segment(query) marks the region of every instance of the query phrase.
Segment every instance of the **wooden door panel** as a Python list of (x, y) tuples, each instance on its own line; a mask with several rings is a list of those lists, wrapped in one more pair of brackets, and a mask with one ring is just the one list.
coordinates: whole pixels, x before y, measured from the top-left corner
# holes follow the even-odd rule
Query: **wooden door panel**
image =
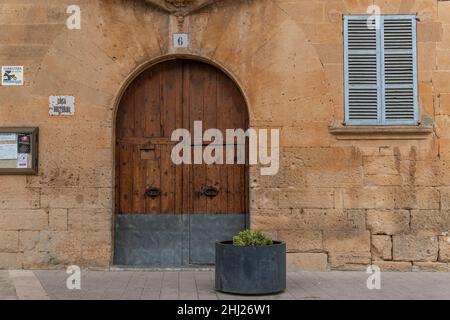
[[(144, 72), (134, 80), (124, 94), (118, 111), (117, 130), (116, 200), (119, 213), (177, 214), (216, 213), (247, 213), (246, 165), (174, 165), (170, 158), (173, 145), (169, 140), (173, 131), (179, 128), (186, 128), (190, 130), (193, 138), (194, 121), (202, 121), (204, 131), (210, 128), (219, 128), (225, 136), (226, 129), (247, 128), (248, 122), (245, 102), (242, 95), (231, 79), (215, 68), (200, 62), (175, 60), (162, 63)], [(202, 196), (197, 193), (207, 186), (216, 186), (219, 190), (219, 194), (213, 198)], [(146, 197), (145, 192), (150, 186), (161, 189), (161, 196), (154, 198)]]

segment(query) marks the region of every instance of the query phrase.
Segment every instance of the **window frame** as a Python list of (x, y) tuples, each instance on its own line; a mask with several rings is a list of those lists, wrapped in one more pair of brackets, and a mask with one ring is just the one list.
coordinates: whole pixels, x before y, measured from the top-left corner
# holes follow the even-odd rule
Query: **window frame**
[[(417, 47), (417, 15), (399, 15), (380, 15), (380, 28), (376, 30), (376, 46), (377, 68), (377, 78), (378, 112), (376, 121), (372, 120), (355, 120), (350, 119), (349, 90), (350, 89), (349, 78), (349, 57), (348, 22), (351, 20), (367, 20), (371, 15), (345, 15), (343, 20), (344, 24), (343, 28), (344, 52), (344, 111), (345, 117), (344, 124), (351, 126), (408, 126), (420, 124), (420, 107), (418, 93), (418, 70)], [(407, 18), (413, 20), (412, 27), (412, 40), (413, 84), (414, 120), (405, 119), (399, 120), (386, 120), (386, 101), (385, 68), (384, 63), (385, 59), (384, 42), (384, 23), (385, 19), (392, 20), (399, 20)]]

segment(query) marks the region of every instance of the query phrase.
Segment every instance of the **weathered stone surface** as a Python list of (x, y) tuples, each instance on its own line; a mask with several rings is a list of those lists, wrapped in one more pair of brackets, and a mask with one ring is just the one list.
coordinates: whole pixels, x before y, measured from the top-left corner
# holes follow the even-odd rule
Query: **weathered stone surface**
[[(96, 231), (82, 230), (84, 231), (55, 231), (41, 232), (39, 242), (38, 251), (35, 252), (40, 259), (51, 259), (52, 264), (62, 266), (77, 263), (81, 266), (91, 265), (92, 266), (107, 266), (111, 258), (111, 248), (110, 244), (112, 235), (110, 230)], [(39, 254), (39, 252), (46, 252), (49, 254)], [(32, 265), (32, 260), (27, 262)]]
[(36, 251), (40, 240), (40, 232), (38, 231), (20, 231), (19, 234), (19, 245), (20, 251), (32, 251), (36, 249)]
[(43, 207), (58, 208), (111, 208), (112, 204), (111, 201), (112, 191), (108, 188), (80, 188), (82, 189), (74, 188), (47, 188), (42, 189), (41, 204)]
[(278, 231), (278, 239), (286, 242), (286, 252), (315, 252), (323, 250), (322, 237), (322, 233), (319, 231), (311, 231), (307, 230), (300, 232), (296, 230), (291, 231)]
[(282, 209), (278, 210), (274, 209), (261, 209), (257, 210), (254, 210), (250, 217), (251, 228), (264, 231), (269, 230), (290, 230), (298, 228), (297, 219), (298, 215), (294, 213), (292, 209)]
[(450, 262), (450, 236), (440, 236), (439, 239), (439, 261), (446, 262)]
[(324, 231), (324, 249), (329, 253), (329, 261), (332, 267), (335, 268), (343, 267), (348, 264), (361, 264), (370, 263), (371, 256), (370, 251), (370, 232), (366, 231), (362, 232), (328, 231)]
[(279, 195), (279, 207), (282, 208), (333, 208), (334, 204), (334, 191), (329, 188), (304, 188), (306, 189), (294, 190), (287, 189), (283, 193)]
[(409, 235), (393, 235), (393, 259), (396, 261), (437, 261), (438, 255), (438, 241), (437, 237), (428, 237)]
[(307, 271), (316, 272), (327, 271), (327, 254), (323, 253), (287, 253), (287, 259), (288, 271)]
[(401, 159), (399, 157), (391, 156), (378, 156), (374, 157), (370, 156), (371, 157), (364, 157), (364, 174), (371, 175), (383, 174), (388, 175), (396, 175), (400, 173), (400, 163)]
[(416, 188), (398, 188), (391, 190), (394, 194), (394, 199), (395, 204), (394, 208), (403, 209), (423, 209), (436, 210), (440, 208), (440, 198), (439, 189), (432, 187), (420, 187)]
[(405, 210), (367, 210), (367, 225), (368, 229), (372, 231), (373, 234), (385, 234), (389, 235), (406, 233), (409, 232), (410, 215), (409, 211)]
[(92, 209), (88, 210), (82, 209), (69, 209), (68, 218), (68, 226), (69, 230), (77, 230), (84, 231), (91, 230), (95, 231), (100, 230), (110, 230), (112, 223), (112, 216), (109, 210), (101, 209)]
[(357, 188), (345, 189), (343, 195), (343, 205), (345, 208), (366, 209), (385, 208), (387, 209), (396, 207), (395, 200), (395, 192), (392, 188), (382, 187), (365, 187), (361, 188)]
[(0, 252), (0, 269), (21, 269), (22, 267), (23, 254), (21, 253), (8, 253)]
[(49, 212), (49, 227), (53, 230), (67, 230), (68, 220), (68, 210), (66, 209), (50, 209)]
[(391, 236), (385, 235), (372, 235), (371, 242), (372, 261), (373, 260), (392, 260), (392, 241)]
[(41, 209), (37, 210), (0, 210), (0, 224), (3, 230), (42, 230), (48, 228), (48, 215), (46, 211)]
[(15, 231), (0, 231), (0, 252), (17, 252), (19, 247), (19, 233)]
[(251, 215), (252, 228), (264, 230), (318, 230), (365, 230), (365, 214), (364, 210), (324, 209), (282, 209), (278, 210), (270, 209), (254, 211)]
[(438, 189), (440, 190), (441, 200), (441, 209), (448, 213), (446, 214), (448, 215), (449, 214), (448, 212), (450, 211), (450, 187), (445, 187)]
[(411, 210), (411, 232), (422, 235), (437, 235), (450, 230), (450, 210)]
[(391, 271), (398, 272), (411, 272), (412, 270), (412, 264), (411, 262), (407, 262), (381, 261), (373, 261), (373, 263), (371, 264), (378, 266), (382, 272), (393, 272)]
[(447, 263), (433, 262), (415, 262), (414, 261), (412, 270), (414, 271), (423, 272), (447, 272), (450, 270), (449, 268), (449, 264)]
[[(49, 252), (45, 252), (32, 250), (33, 251), (25, 251), (23, 254), (23, 259), (22, 263), (24, 269), (45, 269), (54, 268), (56, 267), (52, 256)], [(60, 268), (64, 268), (66, 266), (57, 266)]]
[(271, 209), (278, 208), (279, 202), (279, 196), (280, 190), (273, 188), (258, 188), (256, 189), (252, 189), (250, 193), (250, 204), (253, 209)]

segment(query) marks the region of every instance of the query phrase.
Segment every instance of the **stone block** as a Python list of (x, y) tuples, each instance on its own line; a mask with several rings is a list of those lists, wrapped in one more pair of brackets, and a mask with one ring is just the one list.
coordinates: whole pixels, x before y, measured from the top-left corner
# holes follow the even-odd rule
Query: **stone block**
[[(434, 86), (435, 92), (440, 93), (450, 93), (450, 71), (434, 71), (432, 75), (432, 78)], [(450, 48), (450, 43), (449, 46)]]
[(393, 235), (393, 257), (394, 261), (421, 261), (430, 262), (437, 261), (438, 255), (438, 238), (435, 236), (426, 236), (404, 235)]
[(298, 226), (297, 221), (297, 215), (293, 213), (291, 209), (255, 209), (250, 216), (251, 228), (253, 229), (265, 231), (268, 230), (286, 230), (297, 229)]
[(278, 231), (278, 239), (286, 242), (286, 248), (287, 252), (317, 252), (323, 250), (322, 239), (322, 233), (319, 231), (295, 230), (291, 230), (287, 231)]
[[(16, 231), (0, 231), (0, 252), (4, 252), (13, 253), (18, 251), (19, 247), (19, 233)], [(1, 229), (1, 224), (0, 227)]]
[(441, 199), (441, 209), (447, 212), (447, 214), (450, 209), (450, 187), (442, 187), (444, 188), (439, 188)]
[(374, 234), (384, 234), (389, 235), (406, 233), (410, 231), (410, 215), (409, 211), (405, 210), (367, 210), (367, 226), (370, 231)]
[(297, 215), (297, 225), (300, 229), (309, 230), (346, 231), (350, 231), (365, 230), (365, 211), (356, 209), (301, 209), (303, 210), (294, 209), (292, 213)]
[(443, 35), (443, 31), (442, 24), (439, 22), (429, 22), (427, 23), (419, 23), (417, 27), (417, 34), (418, 42), (440, 42), (442, 39)]
[(19, 234), (19, 247), (20, 251), (30, 251), (37, 250), (38, 245), (40, 240), (40, 232), (38, 231), (20, 231)]
[(378, 266), (382, 272), (411, 272), (412, 270), (412, 263), (410, 262), (404, 262), (384, 261), (373, 261), (373, 263), (371, 264)]
[(372, 235), (371, 247), (372, 259), (373, 260), (392, 260), (392, 240), (390, 236), (386, 235)]
[(288, 189), (279, 194), (279, 207), (282, 208), (334, 208), (334, 190), (330, 188), (306, 188), (293, 190)]
[(334, 268), (341, 268), (347, 265), (358, 264), (369, 264), (371, 259), (370, 246), (370, 232), (367, 231), (357, 232), (327, 231), (324, 231), (324, 249), (328, 252), (330, 265)]
[(354, 188), (342, 189), (344, 190), (342, 195), (343, 199), (343, 204), (344, 208), (367, 209), (383, 208), (390, 209), (395, 207), (395, 196), (396, 198), (395, 190), (391, 187), (364, 187), (360, 188)]
[(371, 175), (383, 174), (388, 175), (398, 175), (400, 172), (400, 164), (401, 160), (399, 157), (391, 156), (379, 156), (375, 157), (364, 157), (364, 174)]
[(69, 209), (68, 214), (68, 230), (76, 230), (85, 231), (90, 230), (94, 231), (103, 230), (110, 230), (112, 227), (112, 212), (108, 209)]
[(443, 23), (450, 23), (450, 3), (446, 1), (438, 1), (438, 15), (439, 21), (441, 21)]
[(411, 232), (415, 234), (428, 235), (437, 235), (450, 230), (450, 210), (411, 210)]
[(439, 261), (443, 262), (447, 262), (450, 263), (450, 236), (439, 236)]
[(412, 270), (414, 271), (421, 272), (446, 272), (450, 271), (448, 263), (432, 262), (415, 262), (414, 261)]
[(68, 210), (66, 209), (50, 209), (49, 212), (49, 227), (53, 230), (67, 230), (68, 220)]
[(58, 208), (111, 208), (112, 204), (112, 188), (42, 188), (41, 207)]
[(287, 253), (287, 267), (288, 271), (299, 271), (320, 272), (327, 271), (327, 254), (323, 253)]
[(6, 231), (21, 230), (40, 230), (48, 228), (48, 213), (44, 210), (0, 210), (0, 223), (1, 229)]
[(267, 209), (273, 209), (278, 208), (279, 199), (280, 195), (280, 190), (273, 188), (255, 188), (250, 190), (250, 204), (252, 209), (258, 209), (262, 208)]
[(21, 253), (16, 253), (0, 252), (0, 269), (21, 269), (22, 267), (23, 254)]

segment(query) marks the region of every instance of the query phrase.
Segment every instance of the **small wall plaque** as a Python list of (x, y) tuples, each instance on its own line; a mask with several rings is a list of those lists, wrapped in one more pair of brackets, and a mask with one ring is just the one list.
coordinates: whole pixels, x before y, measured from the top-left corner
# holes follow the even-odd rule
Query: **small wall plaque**
[(2, 86), (23, 86), (24, 82), (24, 67), (22, 66), (2, 66)]
[(28, 174), (30, 175), (37, 174), (38, 170), (38, 128), (0, 128), (0, 174), (7, 175), (13, 175)]
[(70, 116), (75, 114), (75, 97), (73, 96), (50, 96), (49, 99), (49, 114), (52, 116)]
[(189, 45), (189, 37), (187, 33), (177, 33), (173, 34), (173, 44), (174, 48), (187, 48)]

